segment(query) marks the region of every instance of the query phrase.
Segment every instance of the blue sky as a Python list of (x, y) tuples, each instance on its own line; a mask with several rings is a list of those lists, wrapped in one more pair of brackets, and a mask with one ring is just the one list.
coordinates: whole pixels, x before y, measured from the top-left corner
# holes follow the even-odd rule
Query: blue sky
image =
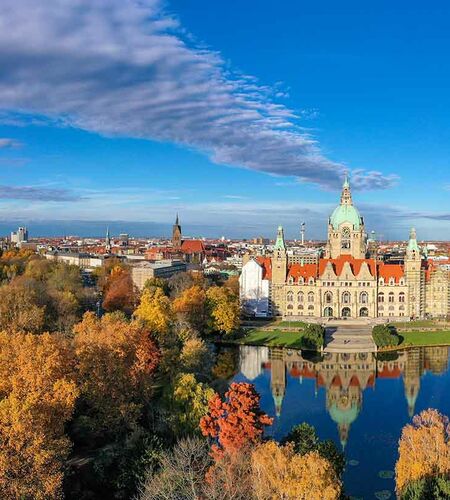
[(198, 235), (238, 237), (273, 234), (278, 223), (284, 224), (288, 237), (296, 237), (302, 220), (311, 238), (325, 237), (327, 216), (337, 202), (344, 171), (350, 171), (355, 202), (366, 219), (367, 230), (376, 230), (382, 239), (406, 238), (410, 225), (416, 225), (420, 238), (448, 239), (450, 226), (450, 150), (450, 89), (449, 35), (450, 7), (446, 2), (394, 2), (250, 0), (244, 1), (75, 0), (69, 2), (44, 1), (38, 6), (30, 0), (4, 0), (0, 21), (0, 231), (23, 221), (40, 233), (63, 227), (65, 233), (90, 232), (116, 220), (118, 229), (137, 233), (167, 233), (177, 211), (187, 232)]

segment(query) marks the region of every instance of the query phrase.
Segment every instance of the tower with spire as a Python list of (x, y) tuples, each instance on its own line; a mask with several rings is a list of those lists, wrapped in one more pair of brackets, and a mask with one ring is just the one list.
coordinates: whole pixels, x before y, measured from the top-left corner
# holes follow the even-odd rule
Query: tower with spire
[(362, 259), (366, 257), (367, 249), (367, 237), (365, 232), (364, 221), (358, 210), (353, 204), (349, 179), (347, 174), (346, 174), (342, 188), (340, 203), (333, 212), (328, 222), (328, 238), (324, 257), (333, 259), (338, 258), (342, 255), (347, 255), (357, 259)]
[(424, 274), (422, 270), (422, 258), (420, 249), (417, 242), (416, 229), (411, 227), (404, 263), (404, 269), (406, 282), (408, 287), (409, 309), (409, 316), (412, 318), (419, 318), (423, 316), (423, 303), (424, 279)]
[(179, 217), (177, 212), (176, 216), (176, 220), (174, 226), (173, 224), (172, 233), (172, 242), (173, 248), (178, 250), (181, 248), (182, 242), (182, 235), (181, 226), (179, 222)]
[(278, 226), (277, 235), (275, 243), (273, 255), (271, 260), (272, 274), (271, 298), (272, 310), (275, 315), (281, 314), (285, 298), (285, 293), (284, 288), (287, 275), (287, 254), (283, 228), (282, 225)]
[(109, 227), (107, 227), (106, 235), (105, 240), (105, 249), (107, 253), (110, 253), (111, 251), (111, 247), (112, 247), (111, 243), (111, 239), (110, 234)]

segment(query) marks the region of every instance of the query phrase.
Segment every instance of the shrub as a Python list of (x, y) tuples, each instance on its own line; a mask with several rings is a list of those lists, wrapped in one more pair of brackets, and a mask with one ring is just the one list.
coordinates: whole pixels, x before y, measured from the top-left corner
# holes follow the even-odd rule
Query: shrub
[(398, 345), (400, 340), (395, 328), (391, 325), (376, 325), (372, 331), (372, 335), (375, 343), (377, 347), (396, 346)]
[(324, 335), (325, 329), (321, 325), (317, 324), (307, 324), (304, 330), (304, 333), (301, 339), (301, 344), (302, 348), (306, 349), (315, 350), (320, 350), (324, 343)]

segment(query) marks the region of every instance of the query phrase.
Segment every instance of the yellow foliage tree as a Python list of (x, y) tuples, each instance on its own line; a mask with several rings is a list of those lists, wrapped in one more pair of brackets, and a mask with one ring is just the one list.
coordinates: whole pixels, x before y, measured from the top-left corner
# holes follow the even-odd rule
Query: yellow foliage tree
[(401, 492), (408, 483), (419, 479), (437, 476), (449, 477), (450, 471), (450, 440), (448, 424), (448, 418), (442, 415), (437, 410), (428, 409), (415, 416), (412, 425), (406, 425), (403, 429), (399, 445), (399, 458), (396, 464), (396, 484), (397, 492)]
[(212, 329), (229, 334), (238, 328), (240, 323), (240, 310), (238, 297), (234, 294), (230, 288), (213, 286), (207, 290), (207, 297), (209, 305), (212, 322)]
[(175, 299), (173, 303), (173, 308), (175, 312), (180, 318), (184, 320), (193, 328), (199, 332), (201, 332), (204, 328), (206, 324), (206, 294), (203, 288), (198, 285), (193, 285), (193, 286), (183, 291), (180, 296)]
[(7, 334), (3, 332), (0, 336), (0, 497), (7, 499), (24, 498), (37, 500), (62, 498), (63, 465), (69, 454), (71, 447), (70, 441), (64, 432), (64, 426), (72, 416), (78, 392), (75, 380), (73, 351), (68, 341), (59, 335)]
[(92, 313), (86, 313), (81, 322), (74, 327), (75, 336), (74, 340), (77, 358), (81, 393), (90, 408), (88, 414), (93, 428), (100, 434), (112, 434), (132, 428), (141, 415), (143, 407), (152, 394), (153, 374), (159, 362), (159, 352), (147, 329), (139, 321), (129, 321), (120, 313), (105, 314), (100, 320)]
[(31, 290), (21, 285), (9, 284), (0, 287), (0, 330), (18, 332), (39, 332), (43, 328), (45, 317), (45, 307), (38, 306), (36, 294)]
[(316, 452), (310, 452), (304, 455), (295, 454), (292, 444), (281, 446), (273, 441), (268, 441), (257, 447), (251, 454), (253, 489), (256, 500), (274, 500), (278, 499), (293, 500), (334, 500), (339, 498), (341, 491), (341, 484), (336, 476), (333, 466)]
[(166, 296), (160, 287), (157, 287), (152, 290), (145, 289), (141, 297), (140, 303), (134, 313), (134, 316), (144, 321), (152, 332), (154, 332), (160, 336), (163, 336), (169, 332), (173, 320), (173, 316), (170, 299)]
[(173, 415), (175, 420), (175, 430), (178, 432), (192, 433), (199, 432), (199, 424), (200, 420), (208, 411), (208, 403), (211, 398), (215, 394), (214, 390), (209, 387), (205, 384), (198, 382), (193, 374), (181, 373), (177, 378), (174, 384), (173, 395), (172, 397), (175, 408)]
[(193, 336), (185, 341), (180, 354), (180, 360), (183, 367), (186, 371), (192, 371), (196, 372), (203, 371), (207, 371), (211, 366), (212, 359), (207, 345), (203, 340), (195, 336)]

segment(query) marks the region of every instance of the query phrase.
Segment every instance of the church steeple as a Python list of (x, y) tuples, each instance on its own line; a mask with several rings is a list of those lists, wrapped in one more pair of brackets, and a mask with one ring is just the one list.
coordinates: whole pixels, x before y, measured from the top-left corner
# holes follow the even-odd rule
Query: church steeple
[(175, 249), (179, 249), (181, 248), (182, 240), (182, 235), (181, 226), (179, 222), (179, 217), (177, 212), (176, 216), (176, 220), (172, 230), (172, 244), (174, 248)]
[(275, 243), (275, 250), (286, 250), (286, 248), (284, 238), (284, 233), (282, 225), (278, 226), (276, 242)]
[(108, 253), (111, 251), (111, 240), (110, 236), (109, 225), (107, 228), (105, 240), (105, 248)]

